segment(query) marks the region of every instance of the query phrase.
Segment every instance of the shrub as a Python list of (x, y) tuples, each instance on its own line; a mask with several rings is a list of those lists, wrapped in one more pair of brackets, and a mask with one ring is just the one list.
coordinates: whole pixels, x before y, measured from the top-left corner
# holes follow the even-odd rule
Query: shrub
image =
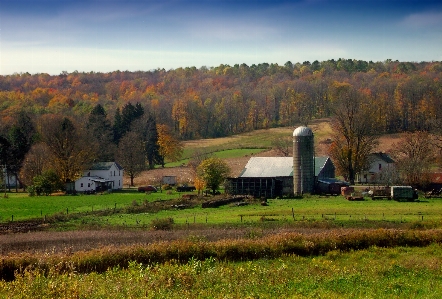
[(173, 218), (169, 217), (168, 218), (154, 219), (151, 223), (151, 228), (155, 230), (168, 230), (172, 229), (174, 222)]

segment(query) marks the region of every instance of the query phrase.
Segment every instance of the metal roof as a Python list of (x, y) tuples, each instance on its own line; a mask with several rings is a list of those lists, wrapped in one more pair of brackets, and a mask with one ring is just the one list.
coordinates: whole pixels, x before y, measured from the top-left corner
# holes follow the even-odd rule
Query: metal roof
[[(251, 157), (239, 177), (276, 177), (293, 176), (293, 157)], [(315, 157), (315, 175), (317, 176), (321, 170), (324, 166), (329, 157)]]
[(315, 157), (315, 176), (318, 176), (322, 168), (324, 168), (324, 167), (326, 163), (329, 158), (330, 157)]

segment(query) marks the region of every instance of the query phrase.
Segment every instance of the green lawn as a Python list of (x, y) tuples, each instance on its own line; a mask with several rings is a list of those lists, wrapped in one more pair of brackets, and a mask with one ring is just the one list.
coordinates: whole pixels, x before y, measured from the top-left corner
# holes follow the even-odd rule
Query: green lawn
[[(169, 209), (154, 213), (129, 214), (119, 213), (101, 217), (96, 215), (86, 216), (77, 221), (93, 221), (97, 223), (134, 226), (138, 224), (149, 224), (153, 219), (171, 217), (176, 224), (197, 223), (203, 224), (242, 223), (262, 221), (325, 220), (348, 222), (366, 220), (404, 222), (431, 221), (435, 223), (442, 223), (442, 199), (427, 199), (417, 202), (399, 202), (386, 200), (351, 202), (341, 196), (333, 197), (326, 197), (310, 196), (303, 199), (276, 199), (268, 201), (268, 206), (253, 204), (245, 206), (228, 205), (217, 208), (202, 209), (200, 204), (194, 208), (181, 210)], [(42, 217), (58, 213), (72, 213), (103, 210), (115, 208), (119, 209), (135, 205), (142, 205), (144, 201), (148, 201), (176, 199), (183, 195), (174, 191), (169, 194), (167, 192), (146, 194), (134, 190), (103, 195), (53, 196), (30, 197), (25, 194), (9, 194), (9, 198), (1, 198), (0, 203), (0, 218), (2, 222), (10, 221), (14, 214), (14, 220), (23, 220)], [(166, 208), (170, 207), (166, 203)]]
[(89, 211), (93, 211), (125, 207), (134, 201), (141, 202), (145, 200), (151, 201), (158, 200), (166, 200), (172, 198), (176, 198), (180, 196), (176, 191), (169, 195), (165, 192), (160, 192), (148, 194), (144, 193), (139, 193), (134, 189), (120, 192), (116, 192), (109, 194), (97, 195), (81, 195), (39, 196), (31, 197), (26, 193), (8, 193), (8, 198), (0, 198), (0, 222), (10, 221), (13, 215), (13, 220), (25, 220), (35, 218), (44, 217), (44, 215), (51, 215), (57, 213), (72, 213)]

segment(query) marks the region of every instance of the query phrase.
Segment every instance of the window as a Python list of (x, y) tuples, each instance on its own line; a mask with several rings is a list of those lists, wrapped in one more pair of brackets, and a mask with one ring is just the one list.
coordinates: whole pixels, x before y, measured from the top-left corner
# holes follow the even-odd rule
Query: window
[(90, 183), (88, 183), (88, 187), (90, 187)]
[(112, 171), (110, 171), (110, 176), (112, 176)]
[(114, 172), (114, 177), (115, 175), (115, 170)]
[(83, 187), (83, 183), (82, 182), (80, 186)]
[(121, 186), (120, 183), (121, 183), (119, 179), (119, 186)]

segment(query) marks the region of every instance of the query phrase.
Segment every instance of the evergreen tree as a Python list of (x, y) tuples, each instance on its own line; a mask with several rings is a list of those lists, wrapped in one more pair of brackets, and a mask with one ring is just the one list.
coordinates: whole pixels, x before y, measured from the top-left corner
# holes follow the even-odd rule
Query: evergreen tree
[(122, 128), (122, 119), (120, 111), (119, 107), (118, 109), (117, 107), (114, 118), (113, 131), (113, 140), (115, 144), (118, 144), (123, 135)]
[(135, 106), (129, 103), (122, 108), (121, 112), (117, 109), (114, 120), (114, 141), (117, 145), (120, 139), (128, 132), (132, 130), (131, 129), (132, 123), (136, 120), (141, 118), (144, 114), (144, 109), (139, 102)]
[(6, 157), (7, 157), (5, 162), (8, 173), (13, 175), (18, 178), (18, 173), (19, 173), (26, 155), (30, 149), (33, 143), (35, 136), (35, 129), (33, 124), (29, 116), (23, 112), (20, 112), (16, 117), (16, 121), (9, 130), (8, 135), (8, 140), (10, 145), (6, 153)]
[(149, 116), (147, 120), (146, 128), (145, 143), (145, 150), (150, 170), (153, 169), (155, 165), (162, 165), (164, 168), (164, 157), (160, 153), (160, 147), (158, 141), (158, 133), (155, 119), (153, 117)]
[(96, 144), (97, 154), (97, 161), (113, 161), (114, 159), (113, 131), (110, 121), (107, 119), (107, 115), (103, 107), (98, 103), (91, 112), (88, 119), (87, 128), (93, 139)]

